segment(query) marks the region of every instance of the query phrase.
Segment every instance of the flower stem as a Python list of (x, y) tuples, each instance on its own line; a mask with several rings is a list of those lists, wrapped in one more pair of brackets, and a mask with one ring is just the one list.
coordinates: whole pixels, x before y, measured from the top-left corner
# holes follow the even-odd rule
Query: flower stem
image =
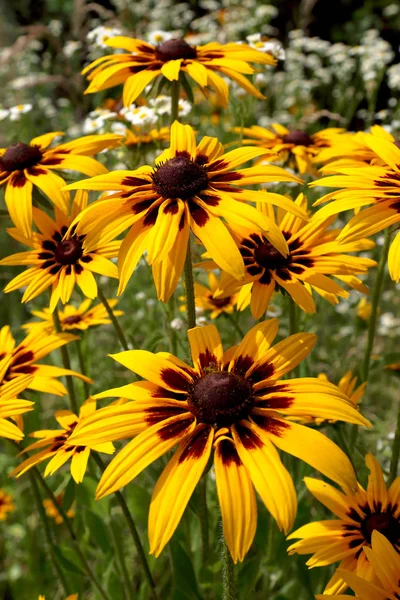
[(390, 469), (388, 485), (389, 485), (396, 479), (397, 475), (399, 461), (400, 455), (400, 402), (399, 404), (397, 418), (396, 428), (395, 435), (393, 443), (391, 460), (390, 465)]
[(186, 297), (187, 318), (188, 330), (196, 326), (195, 298), (194, 285), (192, 266), (191, 252), (190, 239), (189, 239), (187, 248), (187, 252), (185, 261), (184, 270), (185, 287)]
[(208, 557), (209, 551), (209, 533), (208, 514), (206, 492), (207, 474), (200, 479), (198, 486), (200, 502), (200, 523), (201, 531), (202, 553), (202, 564), (206, 565)]
[(382, 292), (386, 265), (390, 241), (390, 236), (389, 229), (385, 229), (385, 238), (377, 273), (372, 296), (372, 305), (371, 314), (369, 319), (368, 338), (364, 357), (362, 374), (364, 382), (368, 381), (371, 355), (375, 337), (379, 305)]
[[(66, 377), (66, 383), (68, 391), (71, 407), (73, 412), (77, 415), (79, 410), (76, 396), (75, 391), (74, 383), (71, 374)], [(68, 350), (66, 345), (60, 347), (61, 352), (63, 365), (65, 369), (71, 370), (71, 364)], [(56, 307), (53, 314), (53, 319), (56, 330), (58, 333), (62, 333), (62, 328), (57, 307)]]
[(172, 81), (171, 90), (171, 124), (173, 124), (175, 120), (178, 120), (179, 106), (180, 88), (180, 84), (179, 80)]
[[(85, 362), (82, 350), (82, 339), (78, 339), (80, 340), (76, 340), (76, 345), (78, 357), (80, 368), (82, 375), (86, 375), (86, 371)], [(86, 400), (90, 395), (90, 389), (89, 385), (87, 381), (83, 381), (85, 397)]]
[(33, 468), (34, 474), (45, 491), (47, 496), (50, 498), (60, 515), (69, 532), (74, 549), (83, 567), (89, 578), (104, 600), (111, 600), (106, 592), (101, 585), (82, 552), (69, 519), (61, 505), (57, 501), (54, 494), (36, 467)]
[(124, 334), (118, 322), (116, 317), (113, 312), (113, 311), (108, 302), (101, 289), (98, 286), (98, 295), (106, 310), (108, 314), (116, 332), (121, 345), (124, 350), (128, 350), (129, 346)]
[(39, 514), (43, 527), (48, 547), (52, 563), (66, 595), (70, 593), (69, 585), (58, 561), (55, 545), (52, 537), (51, 530), (47, 515), (42, 503), (42, 501), (36, 480), (34, 475), (31, 471), (29, 474), (31, 486)]
[(129, 600), (129, 598), (133, 598), (135, 594), (135, 591), (133, 583), (129, 575), (127, 567), (125, 560), (125, 555), (123, 545), (122, 547), (121, 542), (116, 530), (116, 524), (111, 522), (111, 513), (110, 516), (110, 528), (109, 528), (113, 541), (115, 551), (118, 557), (119, 562), (125, 584), (123, 590), (124, 588), (124, 596), (125, 600)]
[(222, 533), (222, 571), (223, 593), (222, 600), (236, 600), (235, 572), (234, 564)]
[[(151, 590), (151, 597), (155, 600), (157, 597), (155, 587), (156, 587), (150, 571), (137, 529), (125, 500), (120, 491), (114, 492), (114, 493), (120, 507), (126, 519), (128, 527), (130, 532), (140, 561)], [(102, 472), (104, 472), (106, 467), (102, 459), (97, 453), (92, 453), (93, 457)]]
[(293, 335), (298, 332), (297, 306), (291, 296), (288, 296), (289, 304), (289, 329), (290, 335)]

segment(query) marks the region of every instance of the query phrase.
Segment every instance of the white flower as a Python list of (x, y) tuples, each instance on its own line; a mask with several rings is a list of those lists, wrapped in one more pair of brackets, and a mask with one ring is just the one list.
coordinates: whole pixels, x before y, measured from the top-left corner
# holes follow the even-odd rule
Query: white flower
[(170, 32), (159, 30), (153, 30), (155, 31), (150, 31), (147, 36), (148, 42), (153, 45), (159, 45), (169, 40), (174, 38), (174, 34)]
[(66, 43), (63, 49), (64, 55), (69, 58), (78, 50), (82, 47), (82, 43), (79, 41), (75, 41), (71, 40), (67, 42)]
[(31, 111), (32, 109), (32, 104), (21, 104), (9, 108), (9, 116), (10, 120), (15, 121), (19, 120), (22, 114), (24, 114)]
[(9, 110), (0, 108), (0, 121), (3, 120), (9, 116)]
[(141, 301), (145, 299), (146, 298), (146, 294), (142, 291), (140, 291), (135, 294), (135, 298), (137, 301)]
[(189, 114), (192, 108), (192, 106), (188, 101), (181, 99), (179, 99), (178, 106), (178, 112), (179, 116), (185, 116)]
[(127, 127), (124, 123), (120, 122), (112, 122), (110, 126), (111, 132), (118, 135), (124, 136), (126, 135)]
[(150, 106), (153, 108), (158, 115), (170, 114), (171, 110), (171, 98), (165, 95), (161, 95), (156, 98), (149, 101)]
[(121, 35), (121, 31), (116, 28), (112, 28), (101, 26), (99, 26), (90, 31), (87, 35), (87, 40), (92, 43), (92, 48), (109, 48), (105, 43), (109, 38)]
[(183, 329), (185, 325), (184, 320), (179, 317), (175, 317), (170, 323), (171, 328), (178, 331)]
[(128, 121), (133, 125), (138, 126), (147, 126), (152, 125), (157, 122), (157, 117), (155, 113), (154, 109), (144, 106), (137, 106), (133, 104), (131, 106), (121, 109), (120, 114)]

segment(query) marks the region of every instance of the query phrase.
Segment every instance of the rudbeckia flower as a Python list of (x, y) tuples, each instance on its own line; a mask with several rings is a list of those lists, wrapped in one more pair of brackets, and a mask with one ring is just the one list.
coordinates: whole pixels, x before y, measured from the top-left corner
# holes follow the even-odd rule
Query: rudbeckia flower
[(65, 169), (77, 171), (86, 175), (92, 176), (107, 172), (106, 168), (91, 156), (107, 148), (116, 146), (121, 139), (120, 135), (110, 134), (86, 136), (57, 146), (49, 147), (54, 138), (64, 134), (60, 132), (53, 132), (33, 138), (28, 144), (19, 142), (8, 147), (0, 149), (0, 185), (5, 185), (5, 201), (12, 221), (25, 237), (30, 237), (32, 230), (32, 195), (33, 185), (38, 188), (62, 211), (68, 211), (69, 197), (61, 189), (67, 184), (61, 177), (55, 174), (54, 170)]
[[(70, 304), (65, 305), (64, 309), (58, 311), (58, 314), (62, 331), (86, 331), (88, 328), (111, 323), (107, 311), (102, 303), (91, 308), (92, 300), (86, 299), (77, 307)], [(52, 311), (45, 307), (42, 311), (36, 310), (31, 311), (32, 315), (42, 320), (40, 321), (32, 321), (22, 325), (22, 328), (29, 331), (48, 333), (57, 333), (54, 323)], [(109, 299), (107, 304), (112, 308), (118, 303), (118, 299)], [(112, 310), (116, 317), (125, 314), (120, 310)]]
[(175, 289), (183, 269), (189, 239), (190, 229), (198, 237), (216, 263), (237, 278), (243, 277), (244, 269), (243, 260), (233, 239), (222, 220), (262, 230), (274, 246), (285, 255), (288, 251), (286, 242), (276, 223), (245, 202), (255, 200), (273, 203), (307, 220), (306, 212), (284, 196), (256, 191), (244, 190), (242, 186), (271, 181), (291, 181), (302, 183), (298, 178), (275, 166), (261, 166), (237, 170), (237, 166), (265, 153), (261, 148), (240, 148), (224, 154), (222, 146), (216, 138), (204, 137), (197, 146), (193, 129), (176, 121), (171, 128), (171, 146), (156, 159), (155, 167), (143, 166), (134, 171), (116, 171), (69, 185), (67, 189), (118, 190), (112, 196), (93, 203), (79, 216), (76, 232), (103, 241), (113, 239), (127, 228), (132, 227), (122, 243), (119, 255), (119, 270), (120, 282), (118, 294), (123, 292), (142, 254), (146, 249), (148, 262), (153, 265), (153, 275), (160, 300), (167, 301)]
[[(312, 313), (316, 311), (312, 290), (333, 304), (339, 303), (338, 297), (348, 297), (348, 292), (330, 277), (332, 276), (361, 291), (368, 291), (355, 274), (367, 273), (368, 268), (375, 266), (376, 262), (370, 259), (352, 256), (346, 253), (372, 248), (375, 244), (370, 240), (361, 240), (341, 246), (337, 241), (338, 231), (331, 231), (327, 228), (332, 224), (333, 218), (319, 219), (317, 212), (308, 223), (282, 210), (278, 214), (276, 220), (281, 231), (287, 241), (289, 252), (287, 256), (280, 254), (261, 231), (230, 224), (230, 229), (237, 243), (245, 265), (245, 276), (240, 284), (229, 274), (224, 274), (221, 280), (221, 289), (215, 296), (222, 298), (238, 290), (240, 286), (251, 286), (250, 308), (254, 318), (260, 318), (265, 312), (269, 304), (273, 292), (280, 289), (286, 291), (304, 312)], [(302, 193), (294, 202), (305, 211), (308, 203)], [(274, 214), (272, 207), (267, 206), (268, 216), (273, 220)], [(247, 306), (239, 304), (241, 310)]]
[(72, 445), (67, 443), (74, 429), (83, 418), (95, 413), (96, 407), (96, 402), (89, 398), (80, 408), (79, 416), (68, 410), (55, 411), (55, 418), (62, 429), (50, 430), (41, 430), (30, 434), (31, 437), (40, 439), (24, 449), (18, 456), (39, 448), (39, 452), (31, 456), (13, 470), (10, 476), (19, 477), (32, 467), (50, 458), (45, 470), (44, 476), (52, 475), (71, 458), (71, 475), (76, 483), (81, 483), (85, 474), (91, 449), (95, 451), (111, 454), (115, 451), (112, 442), (97, 443), (89, 448), (85, 445)]
[(371, 544), (371, 537), (374, 531), (378, 531), (385, 536), (396, 552), (400, 552), (400, 505), (399, 501), (400, 477), (397, 478), (387, 490), (380, 465), (372, 455), (368, 454), (365, 460), (370, 473), (366, 491), (359, 483), (357, 494), (343, 493), (334, 487), (322, 481), (306, 477), (304, 480), (310, 492), (323, 504), (337, 516), (337, 520), (327, 520), (306, 524), (288, 537), (289, 540), (300, 538), (300, 540), (291, 545), (288, 550), (290, 554), (314, 554), (306, 563), (310, 568), (327, 565), (340, 561), (340, 570), (336, 571), (324, 590), (327, 594), (339, 594), (347, 588), (347, 584), (342, 575), (342, 570), (363, 575), (365, 579), (372, 581), (374, 577), (372, 566), (363, 550), (365, 547), (367, 554)]
[[(284, 126), (274, 122), (271, 126), (272, 130), (258, 126), (253, 126), (249, 128), (242, 128), (238, 127), (233, 129), (236, 133), (246, 136), (241, 142), (242, 144), (262, 147), (271, 151), (281, 160), (287, 162), (289, 166), (293, 168), (302, 174), (315, 172), (315, 167), (313, 164), (313, 160), (323, 148), (331, 146), (336, 136), (344, 130), (336, 128), (330, 128), (322, 130), (313, 134), (309, 134), (302, 130), (296, 129), (290, 130)], [(265, 159), (261, 158), (258, 162), (266, 160), (273, 162), (276, 158), (269, 158), (268, 155)]]
[(171, 81), (178, 81), (181, 72), (185, 73), (202, 88), (211, 87), (216, 91), (220, 104), (227, 108), (229, 92), (227, 83), (218, 73), (234, 81), (250, 94), (260, 99), (265, 98), (250, 82), (244, 75), (253, 75), (254, 70), (248, 63), (275, 65), (276, 61), (271, 55), (254, 49), (245, 44), (231, 43), (224, 45), (214, 42), (209, 43), (204, 46), (192, 46), (183, 39), (171, 39), (155, 46), (140, 40), (122, 36), (116, 36), (108, 39), (106, 43), (108, 47), (126, 50), (128, 53), (119, 53), (101, 57), (89, 64), (81, 73), (88, 74), (90, 84), (84, 93), (94, 93), (124, 83), (123, 94), (123, 102), (125, 106), (130, 106), (149, 84), (160, 75)]
[(128, 147), (137, 146), (140, 148), (147, 145), (160, 143), (169, 141), (170, 137), (170, 127), (163, 127), (159, 129), (152, 129), (148, 132), (143, 132), (139, 130), (127, 129), (123, 143)]
[(196, 306), (206, 311), (211, 311), (210, 318), (215, 319), (223, 313), (232, 314), (234, 311), (238, 298), (239, 294), (236, 293), (231, 296), (220, 298), (215, 297), (216, 292), (220, 286), (220, 281), (214, 273), (210, 272), (208, 274), (208, 287), (197, 282), (194, 283), (195, 297)]
[(108, 259), (117, 256), (120, 242), (104, 241), (97, 237), (94, 241), (93, 236), (77, 233), (75, 228), (69, 228), (72, 222), (87, 205), (87, 193), (77, 192), (72, 205), (70, 216), (56, 209), (54, 222), (45, 212), (33, 207), (33, 220), (39, 231), (28, 238), (15, 229), (9, 229), (8, 234), (32, 249), (31, 250), (11, 255), (1, 260), (0, 265), (25, 265), (30, 267), (10, 281), (4, 289), (6, 294), (26, 286), (21, 302), (27, 302), (35, 298), (51, 286), (50, 312), (53, 312), (60, 298), (64, 304), (69, 301), (76, 283), (86, 297), (92, 299), (97, 296), (97, 285), (93, 273), (118, 278), (117, 266)]
[[(319, 205), (329, 200), (334, 200), (317, 212), (322, 219), (339, 213), (346, 210), (359, 209), (368, 205), (373, 205), (368, 208), (359, 212), (347, 223), (338, 237), (339, 243), (350, 243), (365, 237), (373, 235), (400, 221), (400, 149), (391, 141), (369, 134), (365, 134), (365, 141), (369, 148), (373, 150), (379, 160), (379, 164), (336, 169), (340, 174), (323, 178), (310, 184), (312, 186), (344, 188), (325, 195), (314, 204)], [(399, 232), (390, 246), (388, 263), (391, 277), (395, 282), (400, 282), (400, 233)]]
[(51, 335), (47, 334), (41, 335), (34, 331), (28, 334), (20, 344), (16, 345), (15, 341), (8, 326), (4, 326), (0, 331), (0, 380), (2, 385), (22, 375), (29, 375), (31, 379), (26, 386), (26, 388), (62, 396), (68, 393), (63, 384), (55, 378), (66, 375), (75, 376), (91, 384), (92, 380), (74, 371), (51, 365), (37, 364), (39, 360), (54, 350), (78, 338), (72, 334), (64, 333)]
[[(46, 511), (46, 515), (53, 519), (57, 525), (63, 524), (63, 518), (58, 507), (62, 506), (64, 496), (64, 492), (62, 492), (55, 497), (56, 502), (49, 498), (45, 498), (42, 503)], [(72, 507), (66, 512), (66, 516), (71, 519), (75, 517), (75, 511), (73, 507)], [(77, 594), (72, 596), (68, 596), (66, 600), (69, 600), (69, 598), (76, 598)], [(39, 596), (39, 600), (44, 597)]]
[(16, 507), (15, 506), (12, 495), (6, 492), (2, 489), (0, 489), (0, 521), (5, 521), (9, 513), (14, 511)]
[(328, 477), (350, 489), (356, 486), (355, 475), (348, 458), (335, 444), (320, 432), (290, 421), (290, 417), (306, 414), (336, 419), (369, 426), (367, 422), (337, 387), (312, 378), (281, 380), (283, 376), (297, 366), (310, 352), (317, 338), (314, 334), (299, 333), (271, 346), (279, 328), (277, 318), (256, 325), (239, 344), (224, 352), (217, 329), (213, 325), (193, 328), (188, 333), (194, 367), (163, 351), (157, 354), (141, 350), (128, 351), (111, 356), (119, 363), (147, 380), (102, 392), (97, 398), (115, 396), (135, 400), (122, 405), (103, 408), (80, 424), (70, 438), (70, 443), (90, 444), (135, 436), (107, 467), (97, 487), (97, 498), (101, 498), (125, 486), (151, 463), (174, 447), (178, 448), (161, 475), (154, 489), (149, 514), (150, 552), (158, 556), (173, 534), (196, 486), (212, 456), (213, 448), (217, 490), (223, 519), (225, 539), (235, 562), (243, 560), (252, 542), (256, 529), (257, 510), (254, 486), (281, 530), (289, 531), (296, 514), (296, 494), (290, 474), (281, 461), (276, 447), (303, 460)]
[[(24, 435), (20, 428), (16, 425), (7, 420), (8, 418), (17, 419), (26, 412), (33, 410), (34, 403), (30, 401), (21, 400), (16, 397), (28, 387), (32, 379), (32, 375), (22, 375), (9, 381), (4, 381), (5, 370), (10, 362), (4, 357), (0, 362), (0, 437), (19, 441), (23, 439)], [(1, 513), (1, 495), (0, 497), (0, 515)]]
[[(395, 600), (400, 598), (400, 559), (399, 554), (385, 535), (374, 529), (371, 536), (371, 547), (366, 547), (363, 549), (374, 572), (374, 583), (367, 581), (363, 575), (363, 573), (357, 574), (340, 569), (340, 573), (343, 579), (347, 584), (355, 593), (358, 600)], [(332, 595), (316, 595), (317, 600), (332, 598)], [(351, 597), (346, 595), (335, 595), (334, 598), (346, 600)]]

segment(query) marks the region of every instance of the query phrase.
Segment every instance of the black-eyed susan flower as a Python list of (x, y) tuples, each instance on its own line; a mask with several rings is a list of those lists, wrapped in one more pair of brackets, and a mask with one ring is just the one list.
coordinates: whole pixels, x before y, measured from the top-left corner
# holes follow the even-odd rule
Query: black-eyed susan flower
[[(340, 574), (349, 587), (355, 592), (357, 600), (398, 600), (400, 597), (400, 559), (399, 554), (393, 546), (385, 534), (380, 533), (378, 530), (373, 530), (371, 537), (371, 547), (366, 547), (363, 549), (373, 570), (374, 576), (374, 582), (372, 583), (366, 580), (362, 573), (357, 574), (340, 569)], [(332, 595), (316, 595), (317, 600), (332, 598)], [(344, 599), (349, 599), (348, 595), (336, 595), (335, 598)]]
[(288, 163), (288, 165), (302, 174), (307, 173), (314, 173), (316, 170), (313, 164), (313, 160), (323, 148), (331, 146), (336, 136), (344, 130), (336, 128), (330, 128), (322, 130), (313, 134), (309, 134), (302, 130), (296, 129), (290, 130), (281, 124), (273, 123), (269, 129), (258, 126), (254, 126), (247, 128), (234, 128), (235, 132), (248, 137), (244, 137), (241, 142), (242, 144), (262, 147), (274, 153), (275, 157), (260, 158), (258, 162), (261, 162), (265, 160), (274, 162), (277, 158)]
[(171, 39), (155, 46), (140, 40), (122, 36), (117, 36), (107, 40), (106, 44), (110, 47), (124, 50), (128, 53), (118, 53), (101, 57), (89, 64), (81, 73), (87, 75), (90, 83), (85, 93), (92, 93), (107, 89), (124, 83), (123, 100), (125, 106), (130, 106), (143, 91), (146, 86), (160, 75), (171, 81), (178, 81), (181, 72), (185, 73), (202, 88), (213, 88), (217, 94), (220, 104), (227, 107), (229, 94), (227, 83), (218, 73), (234, 81), (250, 94), (260, 99), (265, 98), (244, 75), (253, 75), (255, 69), (248, 63), (275, 65), (276, 61), (271, 55), (254, 49), (245, 44), (231, 43), (224, 45), (214, 42), (201, 46), (194, 46), (181, 39)]
[[(57, 525), (63, 523), (63, 519), (61, 514), (59, 508), (62, 504), (64, 496), (64, 492), (62, 492), (55, 497), (57, 505), (49, 498), (43, 499), (43, 505), (46, 511), (47, 516), (53, 519)], [(75, 517), (75, 511), (73, 507), (70, 507), (66, 513), (66, 516), (71, 519)], [(70, 598), (76, 598), (78, 595), (73, 595), (68, 597), (66, 600)]]
[(11, 423), (8, 419), (10, 418), (17, 422), (21, 415), (29, 411), (33, 410), (34, 403), (30, 401), (18, 399), (18, 395), (28, 387), (32, 380), (32, 375), (22, 375), (11, 380), (5, 382), (4, 377), (7, 372), (10, 360), (6, 357), (0, 360), (0, 437), (19, 441), (23, 439), (24, 435), (18, 424)]
[[(339, 174), (323, 178), (309, 185), (314, 186), (333, 187), (342, 189), (329, 193), (318, 200), (314, 205), (319, 205), (329, 200), (334, 200), (317, 212), (323, 218), (351, 209), (359, 209), (368, 205), (373, 205), (356, 213), (345, 226), (338, 237), (339, 243), (350, 243), (364, 237), (368, 237), (392, 225), (400, 222), (400, 149), (392, 141), (370, 134), (364, 134), (365, 144), (376, 154), (378, 164), (367, 165), (363, 166), (336, 168)], [(400, 281), (400, 232), (395, 237), (390, 248), (388, 262), (391, 278), (396, 282)]]
[[(310, 492), (322, 503), (337, 516), (337, 520), (327, 520), (307, 524), (290, 535), (288, 539), (300, 539), (289, 547), (289, 554), (313, 554), (306, 564), (310, 567), (325, 566), (340, 561), (340, 569), (363, 575), (365, 579), (372, 581), (374, 576), (372, 567), (362, 549), (370, 549), (372, 532), (377, 531), (384, 535), (396, 551), (400, 552), (400, 505), (399, 501), (400, 477), (398, 477), (387, 490), (379, 462), (369, 453), (366, 457), (366, 463), (370, 471), (367, 490), (360, 485), (356, 494), (343, 493), (334, 487), (322, 481), (311, 478), (305, 478), (305, 482)], [(336, 571), (324, 590), (327, 594), (338, 594), (346, 589), (347, 585), (340, 572)]]
[(55, 411), (55, 418), (62, 429), (51, 430), (47, 429), (34, 432), (29, 435), (40, 440), (25, 448), (20, 455), (37, 449), (41, 450), (27, 459), (11, 472), (11, 476), (19, 477), (32, 467), (50, 458), (44, 473), (45, 477), (53, 474), (71, 458), (71, 474), (76, 483), (81, 483), (85, 474), (91, 449), (95, 451), (110, 454), (114, 453), (114, 445), (110, 442), (98, 443), (89, 447), (85, 445), (66, 445), (76, 426), (83, 418), (93, 414), (96, 409), (96, 402), (89, 398), (80, 408), (79, 416), (68, 410)]
[(0, 489), (0, 521), (5, 521), (7, 518), (9, 513), (14, 511), (16, 507), (13, 501), (13, 496), (9, 493), (7, 493), (4, 489)]
[(4, 326), (0, 331), (0, 380), (2, 385), (8, 382), (12, 382), (20, 375), (31, 376), (26, 388), (58, 395), (65, 395), (67, 391), (64, 386), (57, 378), (66, 375), (75, 376), (91, 384), (92, 380), (77, 372), (51, 365), (37, 364), (39, 360), (54, 350), (78, 338), (69, 333), (45, 334), (41, 335), (37, 332), (30, 332), (20, 344), (16, 345), (9, 326)]
[[(58, 314), (62, 331), (85, 331), (91, 327), (107, 324), (111, 324), (107, 311), (102, 303), (91, 308), (92, 300), (86, 299), (77, 307), (70, 304), (65, 305), (64, 309), (58, 311)], [(31, 321), (22, 325), (23, 329), (30, 331), (49, 333), (57, 333), (55, 326), (52, 312), (47, 307), (42, 310), (35, 310), (31, 311), (32, 315), (40, 319), (39, 321)], [(112, 309), (118, 303), (118, 299), (109, 299), (107, 302)], [(116, 317), (125, 314), (120, 310), (112, 310)]]
[(276, 204), (297, 215), (307, 219), (303, 209), (282, 195), (242, 189), (241, 187), (267, 181), (302, 181), (280, 168), (271, 165), (237, 169), (239, 165), (265, 153), (261, 148), (240, 148), (224, 154), (222, 145), (216, 138), (204, 137), (197, 146), (193, 129), (176, 121), (171, 128), (171, 147), (163, 152), (154, 166), (143, 166), (134, 171), (117, 171), (72, 184), (67, 189), (118, 190), (110, 198), (102, 199), (90, 205), (79, 217), (76, 229), (77, 235), (88, 235), (92, 239), (111, 240), (130, 226), (130, 230), (122, 243), (119, 255), (119, 294), (123, 292), (143, 252), (147, 249), (147, 260), (153, 267), (153, 275), (159, 298), (166, 302), (175, 289), (183, 269), (190, 230), (198, 237), (217, 264), (236, 278), (242, 278), (244, 271), (243, 259), (222, 218), (228, 223), (236, 223), (262, 230), (277, 250), (286, 255), (287, 245), (282, 233), (272, 220), (249, 205), (246, 201), (262, 201)]
[[(376, 266), (376, 262), (370, 259), (353, 256), (347, 253), (374, 247), (372, 240), (362, 240), (341, 246), (337, 241), (338, 231), (327, 230), (333, 219), (329, 218), (323, 220), (314, 215), (308, 223), (281, 209), (275, 219), (287, 242), (289, 251), (288, 255), (284, 256), (278, 252), (262, 232), (236, 225), (230, 225), (230, 229), (237, 243), (245, 265), (245, 276), (239, 285), (247, 286), (251, 284), (251, 294), (250, 307), (254, 318), (259, 318), (265, 313), (274, 290), (282, 290), (288, 293), (300, 308), (309, 313), (316, 312), (312, 292), (314, 291), (333, 304), (337, 303), (339, 297), (348, 297), (348, 292), (330, 277), (333, 276), (354, 288), (367, 291), (355, 274), (366, 273), (369, 267)], [(216, 294), (220, 299), (238, 290), (238, 282), (229, 274), (223, 274), (220, 291)], [(302, 193), (295, 200), (296, 205), (306, 210), (308, 202)], [(266, 206), (269, 218), (274, 219), (274, 212), (271, 206)], [(240, 310), (246, 306), (239, 305)]]
[(211, 311), (210, 318), (214, 319), (224, 313), (231, 314), (233, 313), (239, 294), (235, 293), (231, 296), (220, 298), (215, 297), (215, 294), (221, 285), (218, 277), (212, 272), (208, 272), (208, 287), (197, 282), (194, 283), (196, 307), (200, 308), (206, 311)]
[(27, 302), (35, 298), (51, 286), (50, 311), (54, 311), (60, 299), (64, 304), (69, 301), (76, 284), (87, 298), (94, 299), (97, 295), (97, 285), (93, 273), (118, 278), (117, 266), (108, 259), (117, 256), (120, 242), (103, 241), (99, 238), (95, 239), (91, 235), (79, 234), (70, 225), (80, 212), (85, 209), (87, 202), (87, 193), (79, 191), (74, 198), (69, 215), (56, 209), (55, 221), (39, 209), (33, 207), (33, 220), (39, 231), (33, 233), (31, 238), (24, 237), (18, 230), (9, 229), (8, 234), (32, 249), (31, 250), (11, 255), (1, 260), (0, 265), (25, 265), (29, 267), (10, 281), (4, 289), (6, 294), (26, 286), (21, 302)]
[(110, 134), (87, 136), (48, 148), (54, 138), (64, 134), (60, 132), (53, 132), (33, 138), (28, 144), (19, 142), (8, 147), (0, 149), (0, 186), (5, 185), (5, 200), (12, 221), (25, 237), (30, 237), (32, 230), (32, 190), (34, 185), (38, 188), (63, 212), (68, 211), (69, 197), (62, 189), (66, 184), (63, 178), (55, 174), (54, 170), (66, 169), (77, 171), (91, 177), (108, 171), (101, 163), (94, 159), (93, 155), (107, 148), (113, 147), (119, 143), (121, 136)]
[(152, 129), (147, 132), (140, 131), (139, 127), (137, 130), (131, 129), (127, 129), (124, 140), (124, 145), (129, 147), (134, 146), (140, 147), (150, 145), (154, 145), (169, 141), (170, 137), (170, 127), (163, 127), (159, 129)]
[(290, 421), (289, 417), (307, 414), (367, 425), (366, 421), (336, 386), (312, 378), (287, 380), (280, 379), (300, 363), (310, 352), (317, 338), (314, 334), (299, 333), (271, 346), (279, 328), (277, 318), (257, 325), (246, 335), (239, 346), (232, 347), (224, 353), (217, 329), (212, 325), (190, 329), (188, 333), (194, 367), (190, 366), (168, 353), (155, 354), (141, 350), (123, 352), (112, 356), (118, 362), (146, 379), (142, 381), (104, 392), (96, 397), (118, 396), (134, 400), (121, 406), (109, 406), (83, 421), (75, 430), (69, 442), (76, 444), (134, 437), (107, 467), (98, 486), (97, 497), (101, 498), (125, 486), (148, 465), (179, 444), (177, 450), (161, 475), (154, 489), (149, 516), (150, 552), (158, 556), (175, 531), (190, 498), (211, 457), (213, 449), (217, 488), (224, 524), (224, 534), (234, 561), (242, 560), (251, 545), (256, 529), (257, 514), (254, 487), (282, 530), (289, 531), (296, 514), (296, 495), (291, 477), (281, 461), (276, 447), (307, 462), (328, 477), (350, 489), (356, 486), (355, 474), (348, 459), (337, 446), (320, 432)]

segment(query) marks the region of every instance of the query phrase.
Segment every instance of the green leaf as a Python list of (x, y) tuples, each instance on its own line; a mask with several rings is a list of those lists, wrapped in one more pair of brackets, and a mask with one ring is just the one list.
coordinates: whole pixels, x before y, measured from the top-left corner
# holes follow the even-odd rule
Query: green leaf
[(190, 84), (187, 78), (185, 73), (181, 71), (180, 76), (180, 80), (185, 91), (187, 95), (189, 102), (193, 104), (194, 102), (194, 98), (192, 89)]
[(65, 512), (67, 512), (71, 507), (74, 501), (75, 497), (76, 484), (72, 477), (71, 477), (66, 487), (65, 486), (65, 490), (62, 502), (62, 507)]
[(251, 597), (254, 593), (256, 584), (259, 578), (261, 555), (258, 555), (250, 559), (247, 559), (243, 564), (236, 579), (238, 588), (239, 596), (242, 598)]
[(86, 573), (74, 562), (76, 559), (76, 554), (72, 549), (65, 546), (64, 547), (56, 546), (55, 550), (58, 559), (62, 567), (69, 572), (81, 575)]
[(172, 600), (201, 600), (202, 597), (199, 592), (195, 572), (190, 558), (180, 543), (175, 540), (170, 540), (170, 544), (173, 568), (174, 584), (172, 596)]
[(90, 531), (90, 539), (102, 550), (107, 553), (111, 551), (111, 543), (107, 529), (107, 528), (102, 518), (101, 518), (95, 513), (91, 511), (87, 510), (86, 513), (86, 523)]

